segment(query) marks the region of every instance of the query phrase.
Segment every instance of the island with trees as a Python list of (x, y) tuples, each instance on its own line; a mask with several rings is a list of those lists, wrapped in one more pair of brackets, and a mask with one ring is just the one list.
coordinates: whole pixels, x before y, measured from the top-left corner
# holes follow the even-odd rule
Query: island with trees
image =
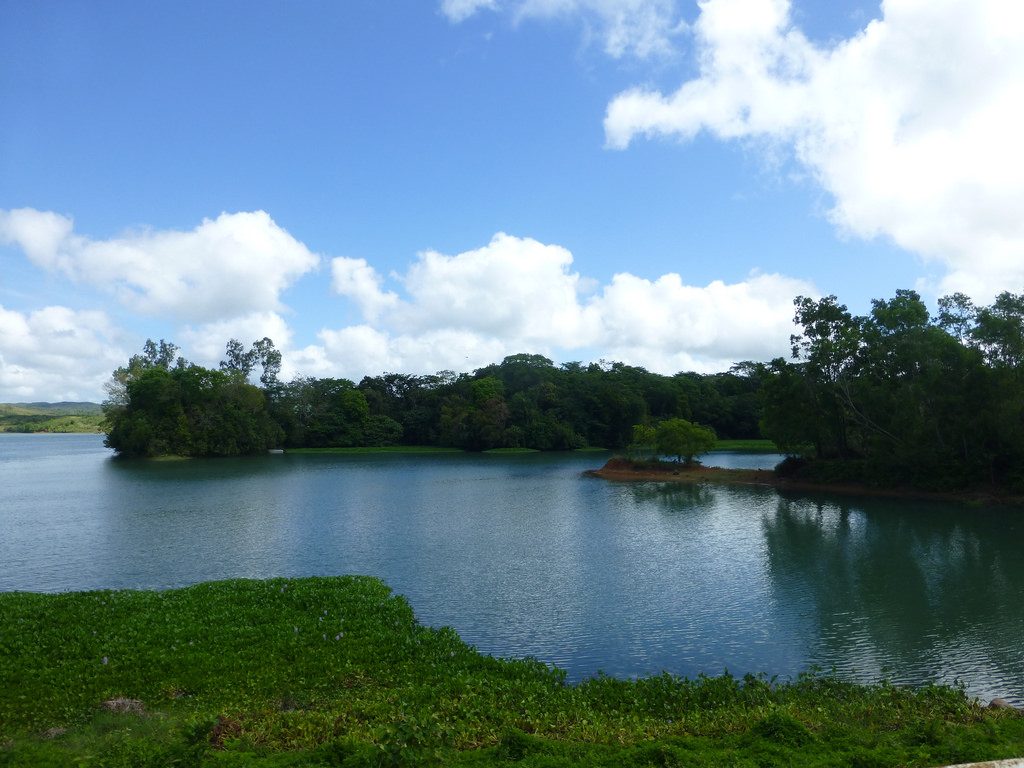
[(722, 438), (758, 438), (758, 380), (744, 372), (666, 376), (618, 363), (569, 363), (558, 366), (542, 355), (518, 354), (465, 375), (444, 371), (429, 375), (388, 373), (364, 378), (357, 384), (346, 379), (299, 377), (287, 383), (279, 381), (280, 355), (268, 338), (247, 349), (235, 339), (228, 342), (226, 357), (215, 371), (179, 358), (174, 344), (151, 341), (112, 376), (105, 405), (109, 428), (107, 444), (123, 456), (211, 456), (259, 453), (275, 447), (315, 449), (392, 446), (437, 446), (473, 451), (506, 448), (568, 450), (590, 446), (624, 449), (632, 442), (634, 425), (684, 419), (710, 425)]

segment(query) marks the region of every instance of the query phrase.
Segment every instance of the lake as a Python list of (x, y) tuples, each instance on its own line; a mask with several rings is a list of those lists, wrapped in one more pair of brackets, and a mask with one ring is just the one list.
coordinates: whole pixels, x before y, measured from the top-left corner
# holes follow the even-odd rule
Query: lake
[[(484, 652), (502, 656), (532, 656), (566, 669), (572, 681), (602, 672), (621, 677), (761, 672), (787, 679), (814, 667), (857, 681), (962, 682), (971, 695), (1024, 700), (1024, 509), (837, 496), (784, 496), (768, 487), (612, 483), (580, 474), (605, 462), (605, 453), (497, 455), (288, 455), (189, 461), (115, 461), (96, 435), (0, 435), (0, 590), (60, 591), (105, 588), (166, 588), (220, 578), (356, 574), (376, 575), (409, 600), (423, 624), (449, 625)], [(716, 453), (705, 462), (736, 467), (771, 463), (774, 457)]]

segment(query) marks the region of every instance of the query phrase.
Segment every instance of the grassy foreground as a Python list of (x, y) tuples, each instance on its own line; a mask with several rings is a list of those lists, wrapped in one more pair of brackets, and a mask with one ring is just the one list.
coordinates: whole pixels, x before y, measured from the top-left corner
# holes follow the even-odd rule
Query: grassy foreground
[(344, 577), (215, 582), (167, 592), (0, 593), (0, 765), (153, 766), (289, 766), (478, 765), (567, 766), (926, 766), (1024, 755), (1024, 719), (1012, 712), (984, 710), (958, 690), (931, 687), (915, 691), (886, 685), (861, 687), (814, 675), (780, 685), (761, 679), (703, 678), (693, 681), (664, 676), (629, 682), (603, 677), (568, 686), (562, 673), (533, 660), (507, 661), (481, 655), (450, 630), (419, 626), (407, 602), (374, 578)]

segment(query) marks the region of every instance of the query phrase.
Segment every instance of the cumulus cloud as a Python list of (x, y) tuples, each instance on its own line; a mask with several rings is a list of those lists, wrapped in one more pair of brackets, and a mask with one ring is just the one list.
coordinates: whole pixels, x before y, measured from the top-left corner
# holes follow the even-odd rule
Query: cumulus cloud
[(187, 350), (187, 355), (191, 361), (210, 367), (217, 367), (224, 358), (226, 345), (229, 339), (237, 339), (248, 348), (252, 343), (265, 337), (270, 338), (279, 350), (286, 349), (291, 345), (292, 331), (282, 316), (274, 312), (257, 312), (234, 318), (209, 323), (198, 326), (185, 326), (179, 336), (183, 350)]
[(660, 372), (724, 370), (737, 361), (785, 355), (789, 336), (793, 331), (793, 298), (798, 295), (817, 295), (814, 286), (804, 281), (776, 274), (751, 274), (746, 281), (731, 284), (715, 281), (705, 286), (686, 285), (679, 274), (669, 273), (652, 282), (627, 273), (617, 274), (592, 305), (603, 326), (599, 334), (612, 360), (628, 360)]
[(6, 309), (0, 304), (0, 402), (93, 400), (98, 396), (113, 370), (129, 357), (123, 347), (123, 335), (102, 311), (77, 311), (61, 306), (52, 306), (28, 313)]
[(374, 320), (386, 309), (395, 306), (398, 298), (395, 293), (381, 290), (382, 277), (363, 259), (339, 257), (332, 259), (331, 265), (333, 290), (338, 294), (352, 298), (358, 305), (367, 318)]
[(1024, 281), (1024, 152), (1020, 152), (1019, 109), (1024, 100), (1024, 6), (995, 0), (884, 0), (881, 19), (872, 21), (858, 35), (825, 49), (810, 42), (793, 23), (789, 0), (704, 0), (693, 32), (699, 47), (700, 75), (670, 94), (639, 88), (618, 95), (608, 107), (604, 126), (609, 147), (625, 148), (638, 136), (671, 136), (687, 141), (703, 130), (720, 139), (758, 139), (785, 146), (835, 200), (830, 216), (839, 229), (866, 238), (885, 236), (940, 268), (945, 273), (933, 287), (939, 292), (963, 290), (985, 300), (1000, 290), (1022, 290)]
[(412, 301), (400, 307), (395, 319), (402, 329), (471, 328), (481, 333), (509, 338), (526, 347), (560, 345), (593, 341), (592, 329), (577, 299), (580, 292), (580, 276), (570, 270), (573, 258), (569, 251), (557, 245), (546, 245), (529, 238), (519, 238), (498, 232), (486, 246), (450, 257), (432, 250), (421, 253), (402, 281)]
[(239, 317), (250, 313), (282, 310), (280, 294), (298, 278), (317, 267), (319, 258), (262, 212), (223, 213), (215, 219), (206, 219), (192, 231), (164, 230), (143, 230), (104, 240), (94, 240), (74, 233), (73, 220), (52, 212), (22, 209), (0, 212), (0, 242), (18, 245), (32, 262), (45, 269), (62, 274), (75, 281), (109, 290), (128, 308), (139, 314), (169, 316), (182, 322), (203, 323)]
[(304, 373), (355, 378), (384, 371), (429, 372), (445, 369), (468, 371), (519, 352), (540, 353), (559, 360), (609, 358), (670, 374), (682, 370), (715, 371), (744, 359), (764, 359), (786, 354), (792, 323), (792, 298), (798, 294), (817, 295), (813, 285), (780, 275), (754, 273), (742, 282), (727, 284), (717, 281), (705, 286), (687, 285), (679, 274), (668, 274), (652, 281), (623, 272), (601, 287), (573, 272), (573, 255), (564, 247), (499, 233), (485, 246), (453, 255), (425, 250), (397, 281), (404, 287), (403, 295), (382, 289), (384, 279), (365, 262), (334, 260), (345, 277), (334, 289), (364, 309), (364, 324), (320, 331), (318, 343), (292, 353), (288, 363)]
[(506, 10), (516, 22), (528, 19), (574, 18), (582, 22), (587, 36), (600, 39), (606, 53), (616, 58), (628, 55), (644, 58), (669, 54), (673, 51), (672, 39), (686, 27), (680, 18), (674, 0), (504, 0), (442, 0), (441, 11), (454, 23), (462, 22), (482, 10), (497, 11)]
[(496, 6), (495, 0), (442, 0), (441, 5), (441, 10), (443, 14), (449, 18), (452, 22), (459, 23), (472, 16), (482, 9), (494, 10)]

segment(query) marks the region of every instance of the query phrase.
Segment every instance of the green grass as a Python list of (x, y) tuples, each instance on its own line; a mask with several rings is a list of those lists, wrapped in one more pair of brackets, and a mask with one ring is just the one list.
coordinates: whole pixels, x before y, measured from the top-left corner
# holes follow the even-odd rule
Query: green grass
[(102, 414), (96, 415), (81, 415), (69, 414), (56, 416), (43, 414), (0, 413), (0, 432), (35, 433), (100, 433), (104, 431), (105, 418)]
[(64, 402), (60, 403), (11, 403), (0, 404), (0, 432), (36, 433), (40, 432), (63, 433), (98, 433), (104, 430), (105, 418), (99, 404), (84, 402)]
[(394, 446), (364, 447), (337, 447), (315, 448), (287, 448), (286, 453), (314, 453), (359, 454), (389, 453), (414, 454), (463, 453), (462, 449), (449, 447), (427, 446), (413, 446), (398, 445)]
[[(167, 592), (0, 593), (0, 765), (9, 766), (371, 766), (394, 765), (647, 766), (926, 766), (1024, 755), (1024, 719), (1009, 712), (984, 710), (957, 689), (930, 687), (916, 691), (887, 685), (862, 687), (815, 675), (780, 685), (761, 678), (716, 677), (687, 680), (666, 676), (630, 681), (599, 677), (574, 686), (566, 684), (562, 673), (534, 660), (500, 660), (477, 653), (451, 630), (419, 626), (408, 603), (376, 579), (362, 577), (220, 581)], [(143, 714), (106, 712), (101, 703), (120, 697), (142, 701)]]
[(779, 449), (772, 441), (761, 439), (739, 439), (735, 440), (717, 440), (713, 451), (738, 451), (768, 453), (778, 453)]
[(0, 416), (7, 415), (48, 415), (52, 416), (63, 415), (102, 415), (102, 407), (99, 403), (87, 402), (66, 402), (0, 403)]

